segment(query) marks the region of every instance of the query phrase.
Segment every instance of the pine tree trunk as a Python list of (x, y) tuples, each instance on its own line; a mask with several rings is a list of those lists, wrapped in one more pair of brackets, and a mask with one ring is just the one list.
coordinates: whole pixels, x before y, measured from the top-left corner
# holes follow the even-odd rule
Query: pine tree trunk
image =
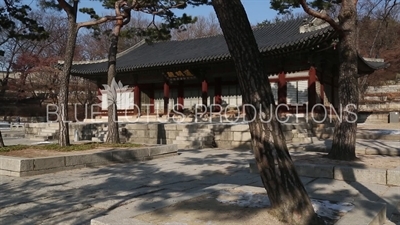
[[(120, 30), (122, 26), (120, 23), (122, 23), (122, 21), (117, 21), (116, 25), (112, 33), (111, 32), (110, 43), (109, 53), (108, 74), (108, 85), (110, 86), (113, 80), (116, 76), (116, 59)], [(108, 131), (106, 143), (120, 143), (118, 124), (118, 118), (116, 101), (114, 101), (113, 100), (113, 104), (109, 105), (108, 110)], [(115, 97), (114, 95), (115, 99), (116, 100), (116, 95)]]
[(5, 147), (5, 146), (2, 135), (1, 130), (0, 132), (0, 148)]
[(66, 44), (66, 48), (64, 60), (64, 65), (63, 69), (61, 73), (59, 84), (60, 88), (58, 95), (58, 105), (59, 127), (59, 142), (60, 146), (69, 146), (70, 144), (69, 134), (68, 111), (68, 101), (69, 89), (70, 73), (72, 65), (75, 48), (76, 44), (77, 34), (78, 30), (76, 22), (76, 6), (75, 9), (75, 14), (68, 13), (68, 39)]
[(280, 124), (275, 115), (275, 108), (273, 96), (267, 74), (261, 60), (261, 56), (247, 16), (240, 0), (213, 0), (212, 2), (218, 18), (230, 52), (234, 62), (244, 103), (253, 105), (257, 110), (255, 110), (251, 107), (245, 107), (247, 119), (251, 121), (249, 124), (252, 141), (252, 147), (263, 184), (269, 196), (272, 206), (280, 219), (285, 221), (290, 224), (308, 224), (313, 223), (318, 220), (306, 191), (296, 171), (288, 151), (283, 133)]
[(339, 16), (339, 26), (343, 29), (343, 33), (340, 38), (339, 47), (340, 62), (339, 71), (339, 109), (343, 109), (341, 119), (338, 119), (335, 125), (332, 148), (328, 155), (329, 158), (340, 160), (355, 160), (356, 158), (355, 150), (357, 126), (357, 117), (359, 101), (359, 89), (357, 77), (358, 72), (357, 55), (357, 43), (356, 24), (357, 10), (353, 0), (343, 0), (342, 7)]

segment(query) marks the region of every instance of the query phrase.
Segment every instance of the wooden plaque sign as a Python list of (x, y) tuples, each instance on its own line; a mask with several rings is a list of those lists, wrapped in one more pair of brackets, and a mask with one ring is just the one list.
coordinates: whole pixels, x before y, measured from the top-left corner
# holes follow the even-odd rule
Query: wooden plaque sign
[(180, 80), (195, 79), (196, 77), (191, 71), (187, 69), (188, 70), (180, 71), (182, 70), (171, 72), (173, 71), (167, 72), (165, 74), (166, 78), (170, 80)]

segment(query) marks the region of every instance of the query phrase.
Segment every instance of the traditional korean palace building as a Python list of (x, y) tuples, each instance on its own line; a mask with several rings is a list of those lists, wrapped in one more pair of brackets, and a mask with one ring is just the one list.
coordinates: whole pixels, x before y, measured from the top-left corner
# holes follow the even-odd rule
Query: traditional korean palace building
[[(138, 106), (143, 114), (150, 113), (167, 114), (175, 104), (180, 104), (185, 108), (191, 109), (195, 104), (227, 104), (234, 107), (242, 105), (242, 99), (233, 62), (223, 36), (215, 36), (179, 41), (166, 41), (149, 44), (143, 41), (121, 53), (117, 57), (117, 75), (116, 80), (130, 86), (133, 103)], [(338, 52), (337, 48), (338, 36), (330, 26), (317, 19), (308, 20), (299, 19), (264, 26), (253, 30), (269, 76), (264, 78), (270, 80), (276, 103), (284, 103), (292, 107), (296, 104), (308, 104), (308, 108), (299, 106), (300, 111), (310, 110), (317, 103), (325, 105), (338, 105)], [(101, 89), (107, 82), (107, 59), (97, 61), (75, 62), (70, 74), (96, 81)], [(371, 59), (365, 59), (359, 56), (358, 65), (358, 72), (360, 76), (372, 73), (376, 69), (385, 68), (385, 63)], [(131, 103), (124, 103), (118, 106), (119, 109), (129, 109), (131, 113), (138, 113)], [(102, 110), (107, 110), (105, 104)], [(177, 108), (182, 111), (182, 106)]]

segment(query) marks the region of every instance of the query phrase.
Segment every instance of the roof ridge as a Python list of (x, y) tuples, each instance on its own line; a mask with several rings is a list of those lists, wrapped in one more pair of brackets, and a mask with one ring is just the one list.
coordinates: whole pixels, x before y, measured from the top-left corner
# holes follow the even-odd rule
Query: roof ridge
[[(131, 51), (139, 47), (145, 43), (145, 40), (143, 39), (131, 47), (119, 53), (118, 52), (116, 57), (118, 58), (124, 55), (125, 55)], [(77, 61), (73, 61), (73, 65), (91, 64), (100, 63), (108, 61), (108, 58), (102, 58), (104, 59), (94, 60), (89, 60)], [(58, 60), (58, 64), (64, 64), (64, 60)]]

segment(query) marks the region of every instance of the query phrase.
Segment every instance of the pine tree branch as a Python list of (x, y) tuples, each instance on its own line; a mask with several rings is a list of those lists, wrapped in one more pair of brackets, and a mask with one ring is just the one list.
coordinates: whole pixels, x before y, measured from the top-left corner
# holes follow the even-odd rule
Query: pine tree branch
[(334, 29), (340, 33), (343, 33), (343, 29), (341, 28), (337, 22), (328, 15), (327, 14), (318, 12), (314, 10), (308, 6), (306, 0), (300, 0), (299, 2), (303, 9), (306, 13), (312, 16), (323, 20), (333, 27)]
[(171, 9), (178, 8), (185, 6), (186, 3), (181, 3), (171, 6), (167, 7), (163, 6), (158, 6), (158, 7), (153, 5), (154, 10), (151, 10), (145, 6), (144, 7), (140, 5), (141, 4), (136, 2), (138, 1), (134, 1), (131, 7), (134, 11), (139, 11), (147, 14), (156, 15), (161, 14)]
[(101, 24), (107, 22), (107, 21), (118, 20), (122, 20), (125, 18), (122, 16), (106, 16), (97, 20), (91, 21), (82, 22), (78, 23), (78, 28), (84, 27), (88, 27)]

